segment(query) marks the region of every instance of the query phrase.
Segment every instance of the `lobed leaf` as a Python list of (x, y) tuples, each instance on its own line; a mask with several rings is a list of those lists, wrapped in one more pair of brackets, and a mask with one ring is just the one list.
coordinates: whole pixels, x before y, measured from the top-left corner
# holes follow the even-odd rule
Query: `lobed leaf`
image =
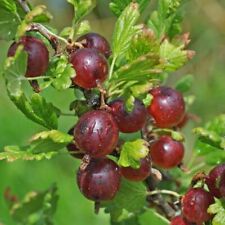
[[(120, 16), (125, 8), (133, 1), (131, 0), (122, 0), (124, 1), (118, 0), (112, 0), (109, 5), (111, 10), (116, 16)], [(136, 2), (139, 4), (140, 12), (141, 13), (146, 9), (150, 2), (150, 0), (137, 0)]]
[(133, 36), (139, 32), (140, 32), (140, 26), (136, 26), (136, 23), (140, 15), (139, 12), (137, 3), (130, 3), (124, 10), (118, 19), (116, 23), (113, 35), (112, 50), (113, 54), (113, 58), (116, 58), (124, 54), (125, 54), (131, 43)]
[(148, 155), (149, 151), (148, 145), (146, 141), (142, 139), (138, 139), (134, 141), (125, 142), (122, 147), (121, 149), (120, 156), (118, 163), (120, 166), (124, 167), (128, 167), (139, 168), (140, 166), (140, 160), (144, 158)]
[(74, 18), (74, 22), (76, 23), (80, 22), (82, 18), (86, 16), (96, 5), (96, 0), (68, 0), (66, 1), (73, 5), (75, 14)]
[(139, 213), (142, 211), (146, 204), (146, 188), (144, 184), (140, 182), (133, 182), (123, 179), (122, 182), (120, 189), (115, 198), (111, 201), (106, 202), (102, 203), (102, 207), (105, 208), (105, 213), (110, 213), (111, 217), (111, 220), (115, 222), (118, 221), (124, 210), (128, 211), (130, 213)]
[(224, 225), (225, 223), (225, 203), (223, 199), (219, 200), (220, 199), (216, 199), (214, 204), (210, 205), (209, 209), (208, 207), (208, 212), (212, 214), (215, 214), (215, 216), (214, 216), (212, 221), (212, 225)]
[(10, 162), (17, 160), (36, 160), (49, 159), (58, 154), (60, 149), (61, 149), (67, 146), (73, 139), (73, 137), (65, 133), (63, 133), (57, 130), (53, 130), (49, 131), (45, 131), (37, 134), (33, 136), (31, 140), (29, 145), (21, 147), (17, 146), (7, 146), (4, 148), (4, 152), (0, 152), (0, 160), (4, 160), (4, 159)]
[(56, 56), (51, 58), (51, 60), (49, 64), (49, 68), (46, 74), (47, 78), (51, 80), (49, 82), (47, 79), (48, 85), (52, 84), (57, 90), (64, 90), (70, 87), (72, 83), (71, 78), (75, 77), (76, 73), (72, 65), (72, 64), (69, 63), (67, 57), (64, 55), (59, 56), (61, 57)]
[(15, 203), (11, 205), (10, 209), (10, 213), (12, 217), (17, 223), (22, 224), (33, 225), (44, 224), (53, 225), (53, 220), (52, 218), (56, 210), (58, 199), (57, 188), (55, 184), (48, 189), (44, 191), (40, 192), (30, 192), (25, 196), (23, 200), (15, 202)]

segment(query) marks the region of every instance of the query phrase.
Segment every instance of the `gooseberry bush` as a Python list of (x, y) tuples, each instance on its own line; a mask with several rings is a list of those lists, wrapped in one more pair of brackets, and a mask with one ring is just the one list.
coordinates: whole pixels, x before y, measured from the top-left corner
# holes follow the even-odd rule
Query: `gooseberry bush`
[[(42, 4), (34, 7), (25, 0), (0, 0), (0, 39), (10, 43), (3, 71), (3, 77), (9, 98), (22, 113), (29, 119), (43, 127), (43, 131), (34, 135), (26, 146), (6, 146), (0, 154), (0, 159), (10, 162), (17, 160), (48, 160), (57, 155), (69, 154), (81, 163), (75, 179), (80, 191), (89, 201), (93, 201), (96, 214), (102, 209), (110, 215), (111, 225), (142, 225), (151, 224), (151, 216), (144, 221), (139, 219), (145, 212), (150, 212), (166, 224), (179, 225), (225, 225), (225, 137), (225, 115), (221, 115), (208, 122), (205, 126), (194, 128), (193, 132), (196, 136), (196, 141), (191, 158), (187, 159), (187, 163), (183, 163), (185, 152), (184, 136), (181, 129), (191, 120), (198, 118), (188, 111), (194, 99), (190, 91), (194, 76), (187, 74), (181, 74), (176, 82), (169, 86), (167, 81), (175, 72), (180, 73), (182, 67), (194, 56), (195, 52), (187, 48), (190, 42), (189, 33), (183, 31), (181, 26), (183, 14), (185, 10), (185, 0), (160, 0), (150, 6), (150, 0), (112, 0), (108, 6), (117, 18), (110, 43), (100, 34), (93, 32), (89, 22), (85, 18), (97, 4), (94, 0), (67, 0), (74, 8), (74, 17), (70, 27), (66, 27), (59, 32), (48, 24), (53, 17)], [(53, 216), (57, 208), (57, 185), (55, 184), (45, 191), (28, 193), (21, 201), (7, 189), (5, 195), (11, 215), (17, 224), (53, 225)], [(74, 93), (74, 99), (68, 106), (68, 112), (64, 112), (43, 96), (51, 87), (62, 93), (67, 89)], [(71, 125), (66, 132), (58, 130), (58, 121), (64, 116), (71, 116)]]

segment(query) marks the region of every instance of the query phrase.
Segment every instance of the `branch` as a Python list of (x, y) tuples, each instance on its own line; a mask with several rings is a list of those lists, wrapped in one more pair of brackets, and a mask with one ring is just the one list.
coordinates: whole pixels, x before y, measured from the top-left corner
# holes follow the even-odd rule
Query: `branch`
[(26, 13), (30, 12), (30, 8), (27, 3), (26, 0), (17, 0), (17, 1), (21, 6)]

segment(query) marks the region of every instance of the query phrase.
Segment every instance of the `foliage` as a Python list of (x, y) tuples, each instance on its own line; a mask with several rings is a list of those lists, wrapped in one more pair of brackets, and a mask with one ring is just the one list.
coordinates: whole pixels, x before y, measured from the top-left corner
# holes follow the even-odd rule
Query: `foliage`
[[(74, 99), (69, 108), (74, 111), (71, 115), (78, 118), (85, 112), (96, 107), (95, 99), (88, 100), (89, 96), (106, 97), (106, 104), (113, 99), (124, 98), (127, 111), (133, 110), (135, 97), (139, 99), (147, 106), (151, 103), (153, 96), (149, 94), (149, 90), (158, 85), (163, 84), (172, 73), (178, 71), (186, 64), (193, 54), (187, 47), (190, 40), (182, 33), (181, 25), (182, 19), (182, 8), (184, 1), (180, 0), (159, 0), (156, 10), (152, 12), (147, 21), (141, 21), (143, 12), (151, 4), (149, 0), (126, 1), (114, 0), (110, 1), (110, 8), (117, 17), (112, 39), (112, 54), (109, 59), (110, 72), (108, 78), (102, 86), (92, 90), (85, 90), (73, 86), (71, 78), (75, 77), (76, 73), (69, 61), (68, 54), (72, 47), (79, 47), (79, 43), (74, 42), (75, 38), (91, 30), (89, 21), (85, 17), (96, 7), (96, 0), (66, 0), (74, 7), (74, 16), (71, 26), (64, 27), (60, 33), (52, 27), (48, 27), (43, 23), (49, 23), (52, 17), (45, 7), (41, 5), (33, 8), (25, 2), (27, 10), (17, 1), (7, 0), (0, 0), (0, 39), (6, 41), (17, 40), (28, 33), (34, 35), (31, 31), (34, 24), (38, 24), (45, 30), (39, 33), (41, 39), (46, 38), (56, 52), (50, 59), (48, 71), (39, 78), (30, 78), (23, 76), (26, 72), (28, 57), (21, 45), (18, 49), (14, 57), (8, 57), (5, 62), (3, 73), (8, 95), (14, 105), (30, 120), (42, 126), (47, 130), (34, 135), (28, 145), (20, 147), (16, 145), (4, 147), (4, 152), (0, 152), (0, 160), (6, 160), (10, 162), (17, 160), (38, 160), (49, 159), (63, 152), (63, 148), (72, 143), (74, 137), (58, 130), (61, 115), (65, 115), (69, 113), (63, 113), (53, 103), (49, 103), (42, 92), (53, 89), (60, 92), (74, 90)], [(123, 179), (119, 192), (113, 200), (99, 203), (105, 212), (111, 214), (111, 225), (142, 225), (141, 218), (143, 214), (149, 211), (146, 199), (149, 193), (145, 182), (131, 182)], [(28, 193), (22, 201), (8, 202), (12, 218), (19, 224), (53, 225), (52, 217), (55, 212), (58, 198), (56, 185), (54, 185), (45, 191)], [(225, 125), (225, 115), (221, 115), (201, 127), (195, 128), (193, 133), (197, 135), (195, 147), (197, 154), (204, 157), (207, 164), (212, 165), (224, 162), (225, 158), (225, 141), (224, 137)], [(140, 167), (140, 160), (149, 154), (149, 144), (145, 139), (126, 140), (119, 150), (119, 157), (113, 158), (120, 166), (138, 168)], [(215, 215), (212, 221), (212, 225), (224, 225), (224, 200), (218, 200), (207, 210)], [(182, 93), (186, 93), (191, 89), (193, 82), (193, 76), (189, 74), (181, 77), (175, 84), (175, 88)], [(174, 129), (157, 129), (150, 127), (152, 133), (157, 136), (164, 134), (170, 135), (174, 140), (183, 141), (184, 137), (180, 132)], [(29, 85), (30, 83), (35, 91), (34, 83), (41, 92), (34, 94)], [(189, 95), (185, 97), (187, 104), (193, 102), (193, 96)], [(152, 211), (151, 217), (156, 217), (158, 212)], [(177, 191), (174, 186), (170, 192)], [(101, 88), (105, 91), (104, 96)]]

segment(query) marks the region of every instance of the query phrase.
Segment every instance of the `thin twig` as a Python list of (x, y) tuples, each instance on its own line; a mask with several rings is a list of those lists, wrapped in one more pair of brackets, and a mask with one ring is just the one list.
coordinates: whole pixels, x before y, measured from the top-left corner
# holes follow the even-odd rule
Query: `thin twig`
[(155, 191), (151, 191), (146, 194), (149, 196), (151, 196), (159, 194), (163, 194), (171, 196), (178, 198), (179, 198), (182, 196), (180, 195), (176, 192), (168, 190), (153, 190)]
[(27, 0), (17, 0), (17, 1), (21, 6), (26, 13), (29, 13), (30, 11), (30, 9), (26, 1)]

